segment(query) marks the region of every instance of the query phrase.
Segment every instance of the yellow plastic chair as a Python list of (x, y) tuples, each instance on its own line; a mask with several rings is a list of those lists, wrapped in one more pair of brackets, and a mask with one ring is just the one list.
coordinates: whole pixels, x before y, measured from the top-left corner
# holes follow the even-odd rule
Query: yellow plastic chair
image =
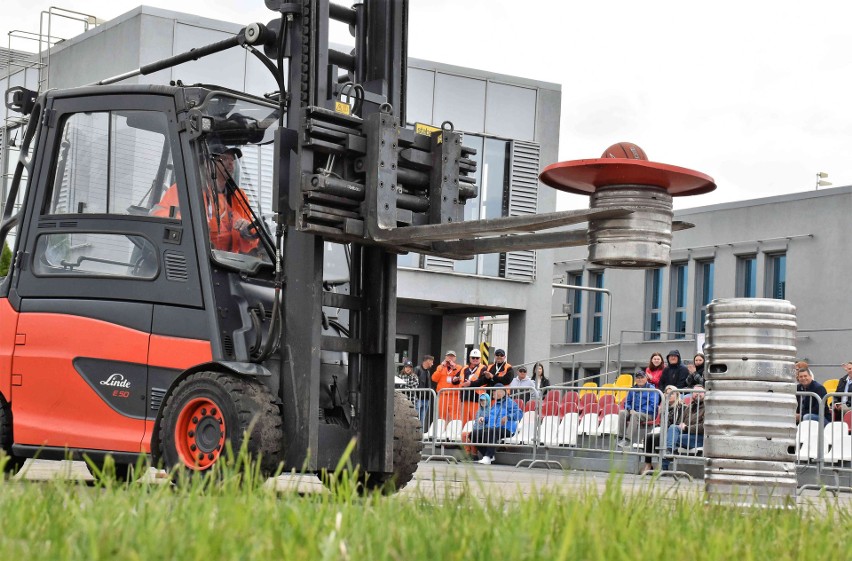
[[(593, 382), (587, 382), (583, 384), (584, 389), (585, 388), (596, 388), (598, 387), (597, 383)], [(581, 398), (585, 394), (589, 393), (593, 393), (597, 394), (597, 392), (596, 391), (588, 390), (580, 390), (579, 394)]]
[[(837, 379), (833, 379), (826, 381), (823, 385), (828, 393), (832, 393), (837, 391), (839, 380)], [(833, 397), (828, 397), (826, 401), (826, 407), (830, 407), (833, 400)]]
[(633, 375), (628, 373), (622, 373), (617, 379), (614, 386), (621, 387), (627, 387), (629, 388), (633, 386)]
[[(610, 395), (615, 396), (618, 392), (613, 389), (609, 389), (611, 390), (603, 390), (598, 393), (598, 397), (599, 399), (604, 395)], [(615, 384), (607, 383), (609, 384), (604, 384), (600, 387), (605, 388), (615, 388), (616, 386)]]

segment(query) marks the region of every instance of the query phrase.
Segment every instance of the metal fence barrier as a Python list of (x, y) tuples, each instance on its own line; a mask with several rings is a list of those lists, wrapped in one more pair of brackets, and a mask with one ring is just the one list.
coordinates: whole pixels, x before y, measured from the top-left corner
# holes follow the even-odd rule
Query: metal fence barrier
[[(607, 471), (616, 463), (632, 459), (644, 473), (690, 477), (701, 470), (683, 471), (688, 466), (704, 467), (702, 393), (689, 388), (666, 392), (651, 388), (552, 386), (535, 392), (510, 388), (453, 388), (435, 392), (429, 389), (397, 389), (411, 400), (425, 420), (423, 434), (425, 461), (457, 461), (462, 458), (476, 459), (499, 452), (514, 460), (517, 467), (537, 467), (559, 468), (578, 463), (582, 467)], [(852, 405), (852, 393), (832, 392), (822, 398), (815, 393), (797, 392), (799, 400), (813, 400), (805, 411), (817, 410), (816, 416), (802, 416), (797, 428), (795, 455), (799, 490), (810, 488), (825, 488), (832, 491), (852, 492), (852, 407), (836, 408), (835, 404), (846, 398)], [(653, 416), (634, 413), (652, 394), (656, 400)], [(491, 417), (490, 410), (495, 407), (508, 414)], [(498, 390), (506, 394), (498, 400)]]

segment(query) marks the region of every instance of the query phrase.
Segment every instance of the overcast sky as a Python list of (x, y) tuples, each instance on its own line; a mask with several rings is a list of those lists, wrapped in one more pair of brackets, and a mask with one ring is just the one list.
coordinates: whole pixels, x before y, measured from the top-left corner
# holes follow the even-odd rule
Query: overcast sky
[[(839, 1), (717, 1), (711, 2), (611, 0), (606, 2), (555, 0), (411, 0), (409, 27), (409, 56), (562, 84), (559, 160), (597, 158), (607, 146), (619, 141), (634, 141), (646, 151), (650, 160), (694, 169), (712, 176), (719, 186), (715, 193), (676, 200), (676, 209), (815, 189), (815, 173), (825, 171), (834, 186), (852, 185), (852, 49), (849, 44), (852, 4)], [(135, 0), (4, 0), (0, 28), (4, 35), (11, 29), (38, 31), (40, 12), (53, 5), (110, 19), (139, 5)], [(262, 0), (147, 0), (149, 5), (242, 23), (273, 19)], [(69, 37), (83, 30), (75, 21), (70, 27), (54, 24), (55, 35)], [(585, 207), (586, 200), (560, 198), (562, 208)], [(13, 49), (28, 45), (13, 41)]]

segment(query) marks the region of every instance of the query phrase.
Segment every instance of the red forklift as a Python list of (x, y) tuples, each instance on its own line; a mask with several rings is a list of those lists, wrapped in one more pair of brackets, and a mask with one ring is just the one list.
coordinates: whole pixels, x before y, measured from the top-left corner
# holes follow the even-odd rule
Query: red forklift
[[(405, 127), (407, 1), (369, 0), (350, 8), (319, 0), (265, 1), (278, 17), (268, 24), (250, 24), (236, 36), (85, 87), (36, 93), (19, 87), (6, 92), (6, 106), (29, 118), (0, 228), (0, 247), (15, 228), (12, 267), (0, 284), (0, 447), (8, 474), (18, 471), (26, 458), (60, 459), (85, 457), (99, 465), (110, 455), (123, 478), (144, 454), (154, 466), (207, 472), (231, 449), (244, 447), (267, 475), (283, 466), (315, 473), (335, 468), (354, 438), (351, 460), (368, 488), (399, 488), (411, 480), (420, 459), (422, 427), (410, 402), (393, 391), (397, 255), (407, 252), (466, 259), (477, 253), (562, 246), (559, 236), (534, 231), (588, 220), (592, 210), (463, 222), (465, 201), (476, 196), (474, 154), (448, 122), (424, 136)], [(275, 75), (279, 91), (261, 97), (206, 84), (120, 85), (115, 83), (233, 48), (247, 49)], [(352, 54), (328, 48), (329, 19), (348, 23), (356, 41)], [(247, 160), (272, 178), (271, 200), (242, 186)], [(631, 211), (612, 209), (597, 214), (613, 216)]]

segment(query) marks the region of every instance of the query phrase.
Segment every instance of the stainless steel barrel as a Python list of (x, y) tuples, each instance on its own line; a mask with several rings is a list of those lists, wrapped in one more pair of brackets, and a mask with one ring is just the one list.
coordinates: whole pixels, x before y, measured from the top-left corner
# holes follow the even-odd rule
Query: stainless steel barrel
[(590, 198), (590, 209), (602, 209), (614, 207), (627, 207), (636, 210), (626, 217), (590, 221), (588, 230), (589, 260), (593, 263), (607, 267), (644, 268), (669, 265), (672, 236), (672, 198), (664, 188), (635, 185), (620, 185), (599, 188)]
[(794, 466), (796, 452), (795, 397), (796, 309), (791, 303), (782, 299), (716, 299), (708, 305), (705, 346), (707, 390), (705, 401), (704, 452), (707, 461), (705, 469), (705, 489), (709, 500), (741, 504), (780, 505), (795, 504), (796, 482)]

